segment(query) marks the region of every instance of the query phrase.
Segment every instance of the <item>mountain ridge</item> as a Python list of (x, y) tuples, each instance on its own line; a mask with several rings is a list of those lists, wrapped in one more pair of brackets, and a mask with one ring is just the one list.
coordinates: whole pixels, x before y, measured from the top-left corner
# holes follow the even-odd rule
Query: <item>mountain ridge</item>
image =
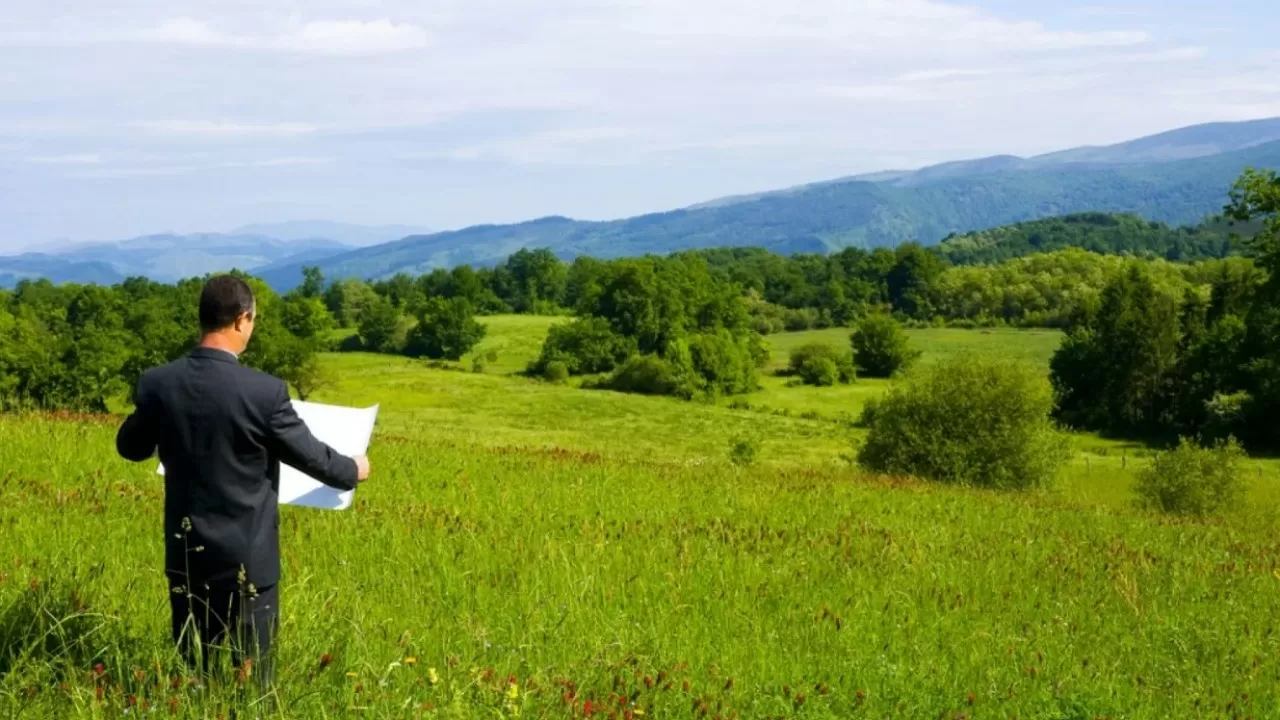
[[(1280, 167), (1280, 140), (1253, 143), (1225, 153), (1150, 163), (1062, 163), (1042, 168), (998, 169), (990, 165), (1012, 165), (1008, 160), (987, 164), (988, 172), (959, 172), (956, 164), (937, 165), (926, 182), (846, 180), (826, 182), (765, 195), (751, 201), (680, 209), (611, 221), (578, 221), (556, 216), (508, 225), (486, 225), (400, 240), (331, 257), (317, 265), (330, 277), (384, 278), (399, 272), (418, 273), (459, 264), (492, 265), (522, 247), (547, 247), (566, 260), (583, 254), (606, 258), (721, 246), (756, 246), (782, 253), (833, 251), (847, 246), (880, 247), (913, 240), (932, 245), (951, 235), (1074, 213), (1129, 213), (1172, 225), (1196, 224), (1221, 211), (1232, 183), (1246, 167)], [(301, 266), (281, 266), (263, 276), (271, 285), (287, 290), (301, 279)], [(1280, 120), (1259, 126), (1267, 137), (1280, 126)]]

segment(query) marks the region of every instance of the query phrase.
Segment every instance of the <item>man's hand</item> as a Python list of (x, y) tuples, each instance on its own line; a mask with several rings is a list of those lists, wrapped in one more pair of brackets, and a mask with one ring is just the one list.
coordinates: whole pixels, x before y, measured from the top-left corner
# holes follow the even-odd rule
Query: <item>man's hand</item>
[(370, 472), (370, 464), (367, 456), (362, 455), (354, 458), (358, 469), (358, 480), (362, 482), (368, 479)]

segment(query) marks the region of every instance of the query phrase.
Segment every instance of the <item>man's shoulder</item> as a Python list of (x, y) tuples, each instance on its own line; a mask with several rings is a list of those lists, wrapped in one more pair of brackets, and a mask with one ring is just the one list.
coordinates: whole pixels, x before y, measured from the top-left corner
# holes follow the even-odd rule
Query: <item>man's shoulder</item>
[(241, 364), (228, 365), (230, 371), (236, 378), (239, 385), (258, 392), (268, 393), (274, 396), (282, 392), (287, 392), (287, 387), (283, 380), (275, 376), (257, 369)]

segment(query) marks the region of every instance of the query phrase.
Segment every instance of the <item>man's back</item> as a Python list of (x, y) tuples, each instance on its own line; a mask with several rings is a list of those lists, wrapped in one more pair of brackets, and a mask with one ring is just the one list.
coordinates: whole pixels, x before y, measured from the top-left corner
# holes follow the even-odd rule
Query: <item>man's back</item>
[(214, 584), (235, 583), (243, 570), (245, 582), (261, 587), (275, 584), (279, 577), (278, 500), (279, 463), (289, 464), (327, 484), (348, 490), (357, 484), (357, 464), (315, 439), (293, 410), (284, 381), (240, 365), (233, 353), (201, 346), (182, 359), (148, 371), (138, 383), (135, 413), (122, 425), (116, 441), (119, 454), (131, 460), (144, 460), (157, 450), (165, 469), (165, 506), (166, 570), (175, 584)]

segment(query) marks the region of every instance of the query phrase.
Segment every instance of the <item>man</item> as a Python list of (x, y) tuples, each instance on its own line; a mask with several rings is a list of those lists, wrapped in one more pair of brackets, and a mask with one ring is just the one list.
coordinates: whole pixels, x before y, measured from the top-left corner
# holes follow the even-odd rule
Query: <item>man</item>
[(279, 469), (283, 462), (332, 487), (348, 490), (370, 475), (367, 457), (344, 457), (314, 437), (295, 413), (284, 381), (239, 365), (238, 357), (249, 343), (256, 321), (256, 304), (250, 287), (236, 276), (222, 275), (208, 280), (200, 296), (199, 314), (202, 336), (198, 346), (183, 358), (145, 372), (137, 385), (134, 411), (117, 431), (117, 453), (137, 463), (158, 454), (165, 469), (165, 570), (170, 586), (172, 634), (187, 659), (193, 663), (199, 646), (201, 667), (208, 671), (208, 648), (229, 639), (235, 663), (261, 683), (271, 682), (270, 645), (279, 613), (277, 584), (280, 574), (278, 501)]

